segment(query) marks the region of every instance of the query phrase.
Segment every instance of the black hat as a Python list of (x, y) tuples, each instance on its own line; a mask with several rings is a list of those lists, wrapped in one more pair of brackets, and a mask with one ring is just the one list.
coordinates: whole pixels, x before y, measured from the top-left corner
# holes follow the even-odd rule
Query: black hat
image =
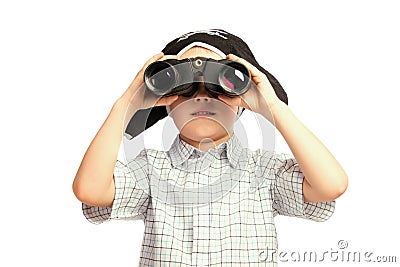
[[(287, 94), (276, 78), (261, 66), (260, 66), (247, 44), (240, 38), (232, 34), (220, 29), (209, 29), (211, 30), (206, 30), (191, 32), (185, 34), (169, 42), (162, 51), (166, 55), (178, 55), (178, 54), (194, 45), (201, 44), (199, 45), (207, 48), (211, 47), (211, 50), (218, 51), (226, 55), (230, 54), (234, 54), (239, 57), (244, 59), (257, 68), (266, 75), (279, 99), (285, 103), (288, 104)], [(133, 138), (162, 119), (169, 115), (164, 105), (137, 111), (130, 121), (125, 132), (129, 138)]]

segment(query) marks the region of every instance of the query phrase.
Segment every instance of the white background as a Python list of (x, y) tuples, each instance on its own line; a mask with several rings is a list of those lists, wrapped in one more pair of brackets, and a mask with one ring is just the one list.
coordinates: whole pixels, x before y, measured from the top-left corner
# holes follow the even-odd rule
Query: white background
[[(342, 164), (349, 176), (349, 188), (338, 200), (335, 213), (331, 219), (323, 223), (278, 216), (276, 220), (280, 251), (336, 251), (339, 239), (349, 243), (348, 251), (372, 252), (376, 255), (396, 255), (399, 263), (399, 172), (398, 155), (399, 143), (398, 113), (400, 45), (399, 34), (400, 17), (397, 1), (262, 1), (219, 1), (42, 1), (2, 1), (0, 5), (0, 44), (1, 190), (0, 266), (138, 266), (144, 222), (109, 222), (95, 227), (84, 219), (79, 202), (72, 193), (72, 182), (86, 148), (107, 116), (113, 103), (125, 90), (145, 61), (164, 47), (166, 43), (186, 32), (212, 28), (222, 28), (243, 38), (249, 45), (260, 63), (279, 79), (289, 95), (289, 105), (294, 112), (324, 143)], [(290, 261), (279, 266), (314, 266), (310, 263), (294, 263)], [(337, 266), (342, 264), (325, 260), (320, 266)], [(364, 266), (396, 266), (392, 264), (368, 263)], [(278, 144), (279, 149), (286, 150), (284, 144)]]

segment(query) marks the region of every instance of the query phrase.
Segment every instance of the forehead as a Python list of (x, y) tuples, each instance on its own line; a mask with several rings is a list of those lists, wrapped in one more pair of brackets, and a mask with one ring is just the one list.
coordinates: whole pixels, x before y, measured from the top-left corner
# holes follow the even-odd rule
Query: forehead
[(196, 46), (194, 46), (181, 55), (180, 59), (181, 58), (186, 58), (201, 57), (212, 58), (217, 60), (222, 59), (222, 57), (216, 53), (208, 49), (202, 47)]

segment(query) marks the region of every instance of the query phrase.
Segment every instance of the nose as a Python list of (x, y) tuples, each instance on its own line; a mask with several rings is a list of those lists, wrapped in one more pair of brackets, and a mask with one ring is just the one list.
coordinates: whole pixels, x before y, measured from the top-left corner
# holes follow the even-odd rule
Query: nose
[(206, 89), (205, 86), (204, 82), (200, 82), (199, 84), (198, 82), (198, 87), (196, 93), (194, 95), (194, 100), (197, 102), (203, 101), (204, 102), (210, 102), (212, 97)]

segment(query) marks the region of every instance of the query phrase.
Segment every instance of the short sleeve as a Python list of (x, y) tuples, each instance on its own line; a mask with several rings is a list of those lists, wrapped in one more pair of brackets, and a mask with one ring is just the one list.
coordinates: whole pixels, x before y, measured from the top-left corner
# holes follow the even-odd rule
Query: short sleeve
[(115, 191), (115, 197), (111, 207), (100, 207), (92, 206), (82, 203), (82, 207), (83, 213), (87, 220), (95, 224), (99, 224), (112, 219), (116, 219), (135, 220), (144, 219), (146, 215), (149, 199), (149, 190), (143, 185), (148, 184), (148, 171), (146, 150), (142, 150), (136, 158), (126, 164), (122, 163), (121, 161), (117, 160), (114, 170)]
[(276, 213), (283, 215), (299, 217), (316, 221), (325, 221), (331, 217), (335, 208), (335, 200), (327, 202), (304, 202), (303, 189), (303, 184), (304, 176), (296, 160), (285, 154), (281, 154), (275, 157), (275, 180), (273, 184), (273, 207)]

